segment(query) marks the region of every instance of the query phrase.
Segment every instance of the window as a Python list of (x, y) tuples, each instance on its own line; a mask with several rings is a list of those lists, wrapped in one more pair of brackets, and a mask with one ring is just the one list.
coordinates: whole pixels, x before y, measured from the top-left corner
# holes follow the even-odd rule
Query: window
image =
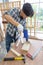
[(38, 0), (25, 0), (25, 2), (34, 3), (38, 3), (40, 1)]
[[(35, 32), (35, 37), (36, 35), (39, 39), (39, 36), (42, 40), (43, 38), (43, 0), (25, 0), (25, 4), (26, 2), (31, 3), (32, 6), (35, 12), (35, 16), (36, 20), (35, 27), (34, 24), (35, 21), (33, 16), (32, 20), (33, 18), (31, 25), (29, 19), (28, 17), (28, 22), (29, 26), (33, 25), (32, 26), (29, 30), (31, 31), (31, 35), (33, 35), (34, 37), (33, 33)], [(33, 28), (34, 27), (36, 28)], [(34, 29), (35, 29), (35, 30), (34, 31)]]
[(0, 0), (0, 4), (1, 3), (4, 1)]

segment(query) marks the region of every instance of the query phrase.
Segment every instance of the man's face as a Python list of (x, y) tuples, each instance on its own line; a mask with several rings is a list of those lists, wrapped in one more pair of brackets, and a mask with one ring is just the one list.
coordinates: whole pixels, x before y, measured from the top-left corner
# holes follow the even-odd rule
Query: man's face
[(27, 17), (23, 11), (21, 9), (20, 16), (24, 19), (28, 18)]
[(27, 17), (23, 11), (23, 18), (26, 19)]

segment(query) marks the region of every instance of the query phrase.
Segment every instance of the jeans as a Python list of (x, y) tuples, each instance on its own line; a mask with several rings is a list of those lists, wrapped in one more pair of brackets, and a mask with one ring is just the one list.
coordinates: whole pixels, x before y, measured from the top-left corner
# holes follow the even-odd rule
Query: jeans
[(16, 31), (13, 37), (10, 35), (9, 34), (7, 31), (5, 39), (6, 43), (6, 47), (7, 53), (10, 49), (11, 44), (13, 41), (13, 39), (15, 43), (17, 39), (15, 39), (16, 35)]

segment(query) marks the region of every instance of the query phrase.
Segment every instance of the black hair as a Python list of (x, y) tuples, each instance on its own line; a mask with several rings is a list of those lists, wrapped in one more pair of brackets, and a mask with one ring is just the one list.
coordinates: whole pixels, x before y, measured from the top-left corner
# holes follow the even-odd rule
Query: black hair
[(30, 3), (24, 3), (22, 10), (23, 10), (23, 11), (26, 15), (27, 16), (31, 17), (35, 14), (34, 13), (33, 9)]

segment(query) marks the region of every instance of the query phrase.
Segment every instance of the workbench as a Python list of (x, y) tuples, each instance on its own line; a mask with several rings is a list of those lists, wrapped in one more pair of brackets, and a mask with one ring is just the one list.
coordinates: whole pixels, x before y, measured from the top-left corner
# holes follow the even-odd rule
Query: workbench
[[(18, 47), (17, 48), (15, 43), (13, 47), (17, 52), (21, 53), (19, 54), (24, 54), (26, 57), (25, 64), (24, 64), (23, 60), (19, 60), (9, 61), (4, 61), (0, 62), (0, 65), (39, 65), (43, 65), (43, 47), (42, 49), (39, 53), (34, 60), (32, 60), (26, 56), (26, 52), (26, 51), (21, 50), (22, 45), (20, 43)], [(43, 41), (34, 40), (30, 40), (30, 41), (34, 47), (35, 46), (41, 46), (41, 42)], [(10, 50), (6, 56), (7, 57), (16, 57), (15, 53), (14, 55)], [(31, 49), (32, 47), (33, 46), (30, 47)], [(29, 48), (29, 50), (30, 50), (30, 49)]]

